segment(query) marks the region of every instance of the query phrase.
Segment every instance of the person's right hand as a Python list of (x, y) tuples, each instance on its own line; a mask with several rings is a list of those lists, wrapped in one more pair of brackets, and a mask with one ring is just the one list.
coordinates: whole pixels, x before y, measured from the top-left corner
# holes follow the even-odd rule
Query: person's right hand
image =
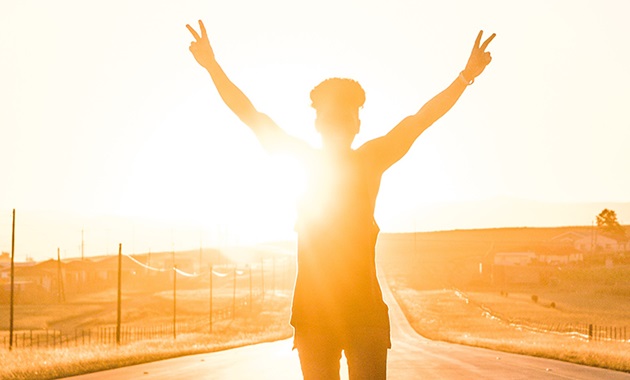
[(199, 19), (199, 24), (201, 33), (201, 37), (188, 23), (186, 26), (191, 33), (195, 39), (195, 41), (191, 42), (189, 49), (198, 63), (202, 66), (207, 68), (210, 63), (214, 62), (214, 54), (207, 35), (203, 22)]

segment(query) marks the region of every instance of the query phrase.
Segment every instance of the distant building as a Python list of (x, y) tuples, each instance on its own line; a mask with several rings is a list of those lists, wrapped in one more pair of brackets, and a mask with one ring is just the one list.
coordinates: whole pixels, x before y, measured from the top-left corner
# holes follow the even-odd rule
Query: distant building
[(625, 248), (623, 243), (612, 238), (601, 234), (594, 229), (591, 233), (566, 232), (550, 239), (551, 242), (558, 243), (571, 246), (578, 251), (584, 253), (613, 253), (622, 252)]
[(569, 253), (547, 254), (541, 254), (536, 257), (539, 262), (551, 265), (571, 264), (581, 262), (585, 260), (582, 253), (577, 252), (575, 253)]
[(590, 234), (586, 234), (572, 231), (569, 231), (556, 236), (550, 239), (550, 242), (556, 245), (561, 246), (577, 248), (576, 245), (576, 241), (584, 238), (585, 237), (590, 237)]
[(500, 252), (494, 254), (494, 265), (507, 266), (526, 266), (532, 264), (536, 260), (537, 256), (534, 252)]
[[(66, 296), (115, 288), (118, 280), (118, 256), (110, 256), (92, 257), (88, 259), (71, 259), (59, 261), (52, 259), (40, 262), (15, 262), (14, 287), (17, 303), (27, 304), (65, 301)], [(121, 278), (123, 286), (128, 290), (165, 289), (173, 284), (173, 253), (160, 253), (151, 255), (123, 256), (121, 262)], [(195, 287), (199, 281), (206, 281), (207, 277), (197, 275), (204, 269), (199, 262), (203, 258), (196, 251), (192, 253), (179, 253), (175, 263), (181, 277), (177, 285), (182, 289)], [(11, 273), (9, 264), (0, 261), (0, 304), (9, 303)], [(203, 264), (210, 265), (211, 259), (221, 256), (216, 250), (207, 250)]]

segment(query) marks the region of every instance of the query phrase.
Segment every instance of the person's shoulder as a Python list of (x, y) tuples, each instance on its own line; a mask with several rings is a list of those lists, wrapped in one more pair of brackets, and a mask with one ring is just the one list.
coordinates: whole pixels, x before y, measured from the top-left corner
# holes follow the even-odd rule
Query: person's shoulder
[(357, 162), (371, 171), (378, 172), (384, 171), (383, 158), (379, 153), (378, 145), (379, 143), (378, 138), (366, 142), (354, 151)]

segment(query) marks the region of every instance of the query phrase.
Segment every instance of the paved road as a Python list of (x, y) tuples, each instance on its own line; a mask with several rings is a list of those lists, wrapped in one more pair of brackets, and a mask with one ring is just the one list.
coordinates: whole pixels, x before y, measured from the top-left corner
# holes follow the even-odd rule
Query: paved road
[[(456, 379), (460, 380), (489, 379), (514, 380), (521, 379), (547, 379), (614, 380), (619, 379), (630, 380), (630, 374), (577, 365), (553, 360), (537, 358), (427, 340), (416, 334), (405, 318), (400, 308), (394, 300), (383, 278), (382, 281), (385, 300), (390, 307), (390, 315), (392, 327), (392, 348), (389, 353), (388, 374), (389, 379)], [(290, 339), (276, 342), (259, 344), (210, 354), (203, 354), (122, 368), (69, 378), (73, 380), (138, 379), (152, 380), (157, 379), (202, 379), (225, 380), (256, 379), (264, 380), (301, 379), (298, 357), (296, 351), (291, 351), (292, 343)], [(342, 379), (347, 379), (347, 368), (342, 364)]]

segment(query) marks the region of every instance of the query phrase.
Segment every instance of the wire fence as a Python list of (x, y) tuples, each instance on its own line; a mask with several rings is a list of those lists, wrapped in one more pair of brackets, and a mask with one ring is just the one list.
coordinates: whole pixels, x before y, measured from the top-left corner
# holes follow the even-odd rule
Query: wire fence
[(493, 310), (488, 306), (473, 300), (465, 293), (459, 290), (455, 289), (455, 295), (466, 302), (467, 304), (471, 304), (481, 309), (484, 316), (487, 318), (499, 321), (515, 328), (542, 333), (562, 335), (575, 337), (587, 341), (610, 341), (630, 343), (630, 337), (627, 326), (604, 326), (591, 323), (548, 323), (528, 321), (523, 321), (504, 315)]
[[(119, 331), (115, 325), (108, 325), (84, 329), (77, 328), (72, 331), (52, 330), (30, 330), (14, 332), (12, 349), (35, 349), (44, 348), (51, 349), (99, 345), (129, 344), (134, 342), (159, 339), (173, 339), (176, 334), (197, 333), (210, 333), (210, 328), (208, 318), (191, 321), (172, 323), (167, 323), (145, 326), (122, 325)], [(215, 323), (232, 319), (240, 313), (246, 313), (250, 305), (250, 300), (244, 297), (236, 301), (236, 315), (231, 307), (224, 307), (213, 311), (212, 320)], [(8, 350), (10, 338), (8, 332), (2, 332), (2, 347)], [(262, 299), (262, 295), (257, 296), (258, 300)]]
[[(57, 260), (21, 262), (14, 273), (5, 266), (1, 267), (0, 304), (11, 306), (11, 328), (0, 332), (3, 348), (12, 349), (60, 348), (90, 345), (125, 344), (148, 339), (177, 339), (177, 333), (213, 333), (213, 323), (234, 319), (240, 313), (252, 313), (254, 304), (262, 305), (275, 297), (277, 289), (287, 293), (293, 284), (291, 280), (295, 274), (295, 258), (282, 249), (280, 253), (269, 247), (245, 248), (234, 248), (227, 255), (217, 249), (182, 252), (167, 252), (133, 255), (123, 254), (120, 244), (118, 257), (108, 256), (61, 260), (58, 253)], [(117, 300), (117, 321), (112, 321), (112, 317), (93, 316), (93, 320), (104, 319), (103, 326), (88, 328), (68, 328), (69, 323), (61, 323), (66, 327), (59, 329), (25, 329), (34, 314), (43, 313), (54, 307), (57, 312), (63, 309), (68, 314), (76, 313), (83, 316), (83, 323), (90, 322), (90, 310), (78, 311), (86, 302), (101, 305), (109, 304), (108, 313)], [(157, 320), (172, 319), (172, 323), (146, 325), (137, 320), (132, 324), (121, 324), (121, 313), (135, 308), (144, 313), (160, 314)], [(179, 316), (178, 307), (180, 303), (193, 310), (183, 317)], [(55, 319), (62, 322), (63, 318), (52, 315), (46, 320), (49, 327), (60, 323), (50, 322)], [(154, 299), (152, 305), (144, 305), (142, 297)], [(239, 265), (230, 258), (230, 254), (239, 255)], [(99, 301), (90, 301), (93, 294), (101, 294)], [(120, 301), (124, 292), (126, 299), (124, 309)], [(111, 297), (111, 292), (117, 289), (117, 298)], [(77, 297), (89, 301), (73, 302)], [(152, 307), (162, 310), (147, 310)]]

